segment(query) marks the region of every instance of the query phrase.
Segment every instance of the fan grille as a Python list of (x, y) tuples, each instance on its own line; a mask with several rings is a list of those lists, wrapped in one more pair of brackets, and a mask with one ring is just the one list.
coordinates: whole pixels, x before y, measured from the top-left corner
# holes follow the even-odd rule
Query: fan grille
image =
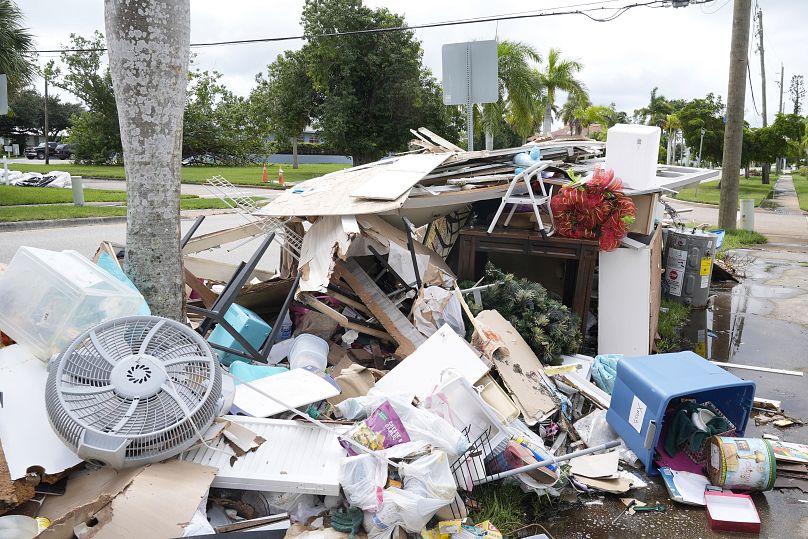
[(168, 458), (187, 448), (198, 439), (197, 428), (204, 432), (219, 411), (221, 391), (221, 371), (216, 357), (206, 342), (196, 333), (184, 325), (163, 318), (138, 316), (118, 319), (104, 323), (82, 334), (58, 357), (57, 364), (51, 365), (47, 387), (47, 407), (52, 424), (64, 441), (75, 449), (84, 431), (90, 430), (127, 441), (125, 465), (138, 465)]

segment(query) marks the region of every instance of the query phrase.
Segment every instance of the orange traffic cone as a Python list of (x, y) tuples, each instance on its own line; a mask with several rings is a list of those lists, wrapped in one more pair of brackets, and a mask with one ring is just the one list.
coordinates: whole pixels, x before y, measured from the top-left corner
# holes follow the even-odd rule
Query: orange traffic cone
[(266, 161), (263, 166), (262, 181), (262, 183), (268, 183), (268, 179)]
[(278, 184), (282, 186), (285, 185), (284, 171), (280, 168), (278, 170)]

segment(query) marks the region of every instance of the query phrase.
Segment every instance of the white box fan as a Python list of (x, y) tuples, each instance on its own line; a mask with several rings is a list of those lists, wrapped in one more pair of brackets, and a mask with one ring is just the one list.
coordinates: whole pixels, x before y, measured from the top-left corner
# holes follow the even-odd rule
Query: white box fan
[(173, 457), (195, 444), (222, 409), (222, 371), (216, 356), (204, 339), (188, 327), (172, 320), (150, 316), (133, 316), (107, 321), (83, 333), (50, 364), (46, 393), (46, 405), (51, 424), (63, 441), (85, 460), (118, 468), (139, 466)]

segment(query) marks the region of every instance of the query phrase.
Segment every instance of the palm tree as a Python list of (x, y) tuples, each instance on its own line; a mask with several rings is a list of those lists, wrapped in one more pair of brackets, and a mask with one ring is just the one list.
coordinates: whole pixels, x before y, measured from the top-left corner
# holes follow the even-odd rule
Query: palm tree
[(589, 134), (589, 127), (594, 124), (597, 123), (603, 126), (608, 125), (609, 118), (613, 111), (610, 107), (590, 105), (578, 112), (578, 120), (580, 123), (581, 127), (587, 131), (587, 137)]
[(578, 116), (579, 112), (591, 104), (589, 97), (585, 94), (581, 94), (574, 92), (569, 94), (567, 100), (561, 109), (557, 118), (562, 120), (563, 124), (569, 126), (570, 130), (570, 135), (580, 135), (582, 128)]
[(0, 73), (5, 73), (8, 77), (8, 84), (10, 92), (27, 84), (31, 81), (35, 73), (35, 65), (31, 57), (34, 49), (34, 40), (32, 35), (22, 26), (23, 16), (21, 11), (13, 0), (0, 0)]
[(668, 137), (667, 143), (666, 160), (666, 164), (671, 165), (674, 156), (672, 155), (675, 151), (675, 147), (676, 135), (682, 127), (681, 119), (675, 114), (668, 114), (665, 119), (664, 127), (666, 128)]
[(551, 48), (548, 55), (546, 67), (539, 73), (539, 81), (545, 92), (544, 107), (544, 120), (543, 131), (546, 135), (550, 133), (555, 103), (556, 91), (560, 90), (570, 93), (587, 94), (585, 84), (576, 78), (577, 73), (582, 69), (582, 64), (576, 60), (562, 59), (560, 49)]
[(486, 149), (493, 149), (493, 134), (501, 128), (503, 117), (515, 133), (524, 138), (534, 133), (539, 97), (537, 76), (532, 64), (541, 62), (540, 54), (532, 47), (524, 43), (506, 40), (498, 43), (499, 101), (482, 105), (481, 116), (482, 124), (486, 134)]
[(664, 125), (668, 114), (673, 113), (673, 108), (667, 99), (663, 96), (658, 94), (658, 88), (654, 87), (651, 92), (650, 99), (648, 106), (635, 110), (635, 116), (643, 123), (660, 127)]
[(109, 64), (118, 111), (127, 185), (126, 271), (151, 308), (153, 314), (184, 322), (184, 279), (180, 240), (180, 181), (183, 115), (187, 87), (190, 38), (190, 0), (132, 0), (125, 2), (106, 0), (105, 5), (105, 23), (108, 47)]

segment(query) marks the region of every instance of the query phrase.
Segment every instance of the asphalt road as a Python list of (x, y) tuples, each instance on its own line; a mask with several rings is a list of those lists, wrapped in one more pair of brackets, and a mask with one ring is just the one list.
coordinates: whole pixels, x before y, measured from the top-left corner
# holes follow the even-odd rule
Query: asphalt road
[[(121, 223), (65, 227), (5, 232), (0, 232), (0, 263), (8, 263), (20, 246), (28, 246), (58, 251), (70, 249), (75, 250), (88, 257), (93, 256), (101, 241), (105, 240), (121, 244), (125, 243), (125, 223)], [(242, 245), (237, 243), (231, 251), (222, 248), (201, 253), (198, 256), (229, 263), (236, 264), (249, 258), (258, 245), (258, 241), (254, 240)], [(207, 216), (195, 235), (199, 235), (230, 228), (244, 224), (246, 220), (240, 215), (228, 213)], [(277, 269), (280, 255), (277, 243), (272, 243), (257, 268), (273, 272)], [(193, 218), (185, 218), (181, 223), (183, 234), (193, 223)]]

